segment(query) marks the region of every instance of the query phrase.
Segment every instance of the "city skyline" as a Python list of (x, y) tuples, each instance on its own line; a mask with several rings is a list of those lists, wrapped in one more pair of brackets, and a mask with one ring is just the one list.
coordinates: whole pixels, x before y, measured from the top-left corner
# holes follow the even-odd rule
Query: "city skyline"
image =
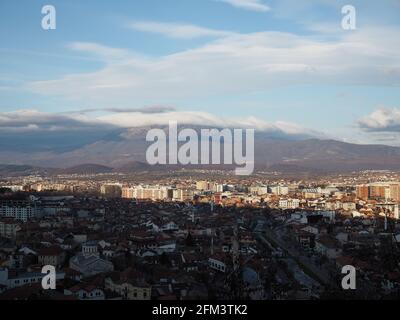
[[(135, 301), (152, 300), (162, 307), (162, 301), (169, 300), (185, 304), (187, 300), (239, 301), (300, 300), (364, 299), (368, 300), (397, 299), (400, 280), (398, 268), (400, 177), (397, 171), (367, 171), (346, 174), (293, 177), (268, 173), (242, 178), (221, 172), (190, 172), (160, 175), (104, 173), (98, 174), (38, 174), (0, 178), (0, 248), (6, 248), (0, 267), (0, 300), (126, 300)], [(52, 269), (54, 278), (52, 290), (42, 284), (49, 276), (42, 268)]]
[[(271, 308), (267, 301), (320, 300), (399, 300), (400, 288), (400, 0), (264, 0), (50, 0), (0, 0), (0, 301), (22, 300), (95, 301), (132, 301), (145, 315), (185, 317), (255, 315), (255, 306)], [(290, 310), (278, 304), (279, 312)]]

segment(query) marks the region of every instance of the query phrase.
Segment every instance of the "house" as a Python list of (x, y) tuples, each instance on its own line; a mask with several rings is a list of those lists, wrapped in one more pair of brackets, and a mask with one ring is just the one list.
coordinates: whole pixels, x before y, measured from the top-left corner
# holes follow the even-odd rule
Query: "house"
[(300, 245), (305, 249), (311, 249), (315, 247), (315, 234), (305, 231), (301, 231), (297, 233), (297, 240)]
[[(7, 286), (7, 288), (14, 288), (19, 287), (30, 284), (39, 283), (42, 281), (44, 274), (37, 272), (22, 272), (20, 273), (12, 271), (6, 268), (2, 268), (4, 269), (0, 269), (0, 284)], [(65, 274), (60, 272), (56, 273), (56, 280), (60, 280), (64, 279)]]
[(8, 260), (2, 264), (2, 265), (12, 269), (22, 269), (28, 265), (30, 261), (28, 260), (30, 259), (26, 259), (26, 256), (21, 253), (14, 253), (16, 254), (11, 254), (8, 256)]
[(82, 274), (78, 271), (75, 270), (68, 267), (66, 268), (63, 269), (63, 270), (65, 274), (65, 278), (80, 282), (82, 279)]
[(352, 257), (344, 255), (341, 255), (337, 257), (335, 261), (336, 266), (341, 270), (344, 266), (350, 265), (354, 265), (354, 259)]
[(339, 244), (333, 239), (327, 236), (322, 236), (316, 240), (315, 243), (315, 251), (322, 255), (323, 255), (330, 259), (335, 259), (340, 255), (342, 251), (338, 246)]
[(82, 245), (82, 252), (78, 254), (70, 259), (70, 268), (80, 272), (85, 277), (107, 272), (113, 271), (114, 267), (112, 263), (106, 260), (100, 258), (97, 246), (97, 242), (90, 241)]
[(64, 292), (65, 295), (73, 295), (79, 299), (80, 300), (105, 300), (105, 294), (103, 290), (102, 289), (92, 285), (83, 285), (79, 284), (67, 289), (65, 289)]
[(56, 246), (51, 246), (53, 247), (45, 248), (39, 251), (38, 256), (38, 260), (39, 264), (44, 265), (51, 265), (56, 267), (60, 267), (64, 264), (66, 256), (66, 254), (60, 247)]
[(0, 295), (0, 300), (24, 300), (24, 301), (32, 299), (39, 300), (76, 300), (75, 296), (66, 296), (62, 293), (56, 290), (43, 290), (43, 289), (40, 283), (35, 283), (33, 284), (29, 284), (14, 288), (9, 289)]
[(341, 243), (343, 244), (348, 242), (349, 240), (349, 234), (345, 232), (339, 232), (336, 236), (335, 238)]
[(319, 229), (316, 227), (308, 225), (308, 226), (305, 227), (300, 230), (302, 230), (306, 232), (313, 233), (311, 234), (318, 235), (319, 233)]
[(37, 252), (25, 246), (21, 248), (18, 251), (18, 252), (23, 254), (26, 255), (32, 255), (36, 256), (37, 254)]
[(131, 268), (129, 268), (123, 272), (119, 273), (114, 273), (105, 279), (105, 289), (116, 293), (121, 295), (125, 300), (151, 300), (151, 293), (152, 287), (144, 280), (144, 275), (136, 271)]
[(171, 221), (172, 222), (169, 222), (161, 226), (160, 230), (164, 232), (165, 231), (175, 231), (179, 230), (179, 228), (177, 224), (175, 222)]
[(214, 254), (216, 255), (214, 255), (208, 259), (208, 266), (212, 269), (223, 273), (227, 272), (227, 265), (225, 262), (225, 258), (220, 255)]
[(198, 255), (185, 253), (183, 253), (182, 252), (181, 257), (182, 262), (181, 262), (183, 270), (184, 270), (187, 272), (189, 272), (198, 271), (199, 263), (198, 264), (199, 260)]
[(17, 235), (17, 232), (21, 230), (19, 224), (16, 220), (9, 218), (4, 218), (0, 220), (0, 237), (1, 237), (9, 239), (16, 239)]
[(170, 241), (168, 240), (161, 243), (159, 243), (159, 245), (156, 250), (160, 255), (164, 253), (171, 253), (175, 251), (176, 249), (176, 242), (174, 241)]

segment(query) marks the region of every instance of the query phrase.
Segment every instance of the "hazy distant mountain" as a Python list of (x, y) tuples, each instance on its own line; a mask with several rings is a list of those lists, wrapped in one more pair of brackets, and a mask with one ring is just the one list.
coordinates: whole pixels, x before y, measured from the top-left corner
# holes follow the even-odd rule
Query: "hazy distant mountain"
[(147, 171), (155, 169), (155, 167), (143, 162), (135, 161), (131, 161), (121, 166), (114, 168), (113, 172), (119, 172), (124, 173), (140, 171)]
[[(147, 148), (151, 143), (145, 140), (148, 127), (125, 130), (121, 129), (104, 132), (103, 137), (98, 134), (83, 138), (78, 142), (72, 143), (71, 136), (67, 136), (66, 147), (63, 147), (62, 135), (58, 135), (57, 139), (46, 145), (45, 151), (43, 147), (34, 148), (40, 145), (41, 140), (32, 141), (32, 148), (24, 149), (12, 144), (13, 141), (1, 142), (0, 163), (11, 163), (15, 165), (28, 165), (32, 167), (14, 167), (0, 166), (0, 173), (10, 171), (28, 172), (36, 170), (40, 167), (64, 168), (63, 173), (101, 173), (115, 171), (126, 172), (137, 171), (160, 170), (160, 166), (153, 167), (147, 164), (145, 157)], [(373, 169), (400, 169), (400, 148), (381, 145), (359, 145), (330, 140), (313, 139), (308, 136), (289, 135), (278, 132), (256, 132), (255, 141), (255, 163), (257, 169), (294, 172), (301, 171), (323, 172), (328, 171), (347, 171)], [(34, 140), (34, 136), (29, 136), (28, 139)], [(220, 168), (232, 168), (232, 166), (226, 166)], [(65, 164), (69, 164), (67, 170)]]
[(31, 166), (29, 165), (0, 165), (0, 176), (21, 176), (39, 174), (50, 174), (54, 173), (54, 169), (44, 168)]
[(112, 172), (113, 168), (101, 165), (95, 164), (83, 164), (63, 169), (57, 170), (58, 175), (59, 174), (94, 174), (107, 173)]
[(353, 144), (332, 140), (325, 140), (310, 139), (299, 141), (292, 141), (282, 140), (278, 141), (266, 140), (257, 140), (256, 162), (260, 167), (264, 161), (265, 168), (277, 164), (294, 165), (299, 167), (322, 171), (346, 171), (376, 169), (400, 169), (400, 148), (382, 145), (363, 145)]

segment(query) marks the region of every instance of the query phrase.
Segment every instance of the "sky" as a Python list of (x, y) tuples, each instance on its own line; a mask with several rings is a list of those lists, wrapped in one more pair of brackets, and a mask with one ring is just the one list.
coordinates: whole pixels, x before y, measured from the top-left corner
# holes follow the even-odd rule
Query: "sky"
[[(133, 127), (148, 124), (166, 123), (170, 120), (186, 123), (233, 127), (244, 126), (262, 130), (278, 130), (293, 135), (306, 133), (321, 138), (330, 138), (348, 142), (400, 145), (400, 0), (318, 0), (101, 0), (0, 0), (0, 131), (32, 132), (39, 130), (55, 131), (70, 126), (108, 126)], [(43, 5), (53, 5), (56, 10), (56, 30), (42, 30)], [(349, 4), (356, 9), (356, 30), (342, 29), (342, 7)]]

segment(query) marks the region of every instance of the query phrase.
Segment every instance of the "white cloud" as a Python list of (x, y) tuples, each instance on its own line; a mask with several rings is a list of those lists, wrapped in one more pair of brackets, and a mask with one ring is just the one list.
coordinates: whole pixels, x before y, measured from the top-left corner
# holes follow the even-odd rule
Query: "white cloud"
[[(263, 32), (248, 34), (237, 34), (212, 41), (200, 47), (156, 58), (139, 57), (133, 54), (108, 65), (96, 72), (67, 75), (58, 79), (28, 83), (26, 87), (33, 92), (45, 95), (63, 96), (68, 100), (100, 107), (117, 106), (121, 107), (144, 103), (161, 104), (175, 102), (185, 99), (195, 99), (207, 96), (245, 94), (251, 92), (268, 90), (277, 86), (284, 86), (305, 84), (378, 85), (400, 85), (400, 42), (391, 40), (398, 38), (399, 30), (386, 28), (378, 29), (363, 28), (354, 32), (343, 32), (340, 38), (328, 41), (323, 39), (278, 32)], [(109, 52), (102, 47), (90, 46), (85, 49), (102, 48), (98, 52)], [(111, 56), (114, 51), (110, 48)]]
[(323, 133), (305, 128), (293, 123), (278, 121), (273, 123), (253, 117), (242, 118), (222, 117), (207, 112), (189, 111), (170, 111), (174, 108), (151, 107), (147, 107), (149, 108), (125, 110), (110, 108), (107, 114), (100, 116), (94, 116), (84, 113), (88, 110), (82, 110), (84, 114), (71, 113), (68, 115), (64, 113), (60, 114), (56, 114), (43, 112), (33, 109), (29, 110), (19, 110), (12, 112), (0, 112), (0, 132), (17, 133), (27, 132), (86, 131), (93, 130), (101, 132), (118, 128), (128, 129), (135, 128), (153, 126), (167, 126), (171, 120), (177, 121), (179, 125), (211, 127), (220, 128), (249, 128), (264, 132), (274, 133), (280, 135), (320, 137), (326, 137)]
[(136, 21), (129, 24), (129, 27), (135, 30), (146, 32), (161, 34), (165, 36), (173, 38), (186, 39), (190, 39), (202, 37), (218, 37), (231, 35), (232, 33), (230, 32), (206, 28), (190, 24), (167, 23), (151, 21)]
[(175, 107), (165, 106), (146, 106), (148, 107), (134, 108), (117, 108), (113, 107), (105, 108), (87, 108), (78, 110), (72, 113), (78, 114), (82, 114), (96, 112), (122, 113), (134, 113), (155, 114), (159, 114), (161, 113), (175, 111)]
[(129, 53), (127, 50), (112, 48), (102, 45), (96, 43), (88, 42), (72, 42), (67, 45), (67, 49), (68, 48), (75, 51), (83, 52), (95, 55), (95, 56), (100, 57), (106, 60), (118, 59), (122, 59), (128, 57)]
[(358, 124), (363, 130), (371, 132), (400, 132), (400, 109), (396, 108), (391, 109), (384, 107), (380, 107), (369, 115), (359, 120)]
[[(47, 113), (32, 109), (24, 109), (11, 112), (0, 112), (0, 131), (5, 132), (24, 132), (41, 130), (48, 131), (71, 130), (83, 130), (96, 129), (101, 122), (97, 119), (90, 118), (84, 115), (77, 115), (55, 114)], [(107, 123), (103, 123), (103, 125), (108, 125)]]
[(155, 115), (143, 113), (118, 113), (105, 115), (97, 118), (102, 123), (124, 128), (131, 128), (147, 126), (167, 126), (171, 120), (177, 121), (179, 125), (187, 125), (202, 126), (220, 128), (249, 128), (264, 132), (272, 132), (286, 135), (320, 137), (326, 137), (326, 135), (318, 131), (305, 128), (293, 123), (278, 121), (274, 123), (268, 122), (255, 117), (238, 118), (222, 117), (207, 112), (187, 111), (176, 111), (172, 112), (166, 112)]
[(217, 1), (227, 3), (235, 7), (253, 11), (266, 12), (271, 10), (271, 8), (260, 0), (214, 0)]

